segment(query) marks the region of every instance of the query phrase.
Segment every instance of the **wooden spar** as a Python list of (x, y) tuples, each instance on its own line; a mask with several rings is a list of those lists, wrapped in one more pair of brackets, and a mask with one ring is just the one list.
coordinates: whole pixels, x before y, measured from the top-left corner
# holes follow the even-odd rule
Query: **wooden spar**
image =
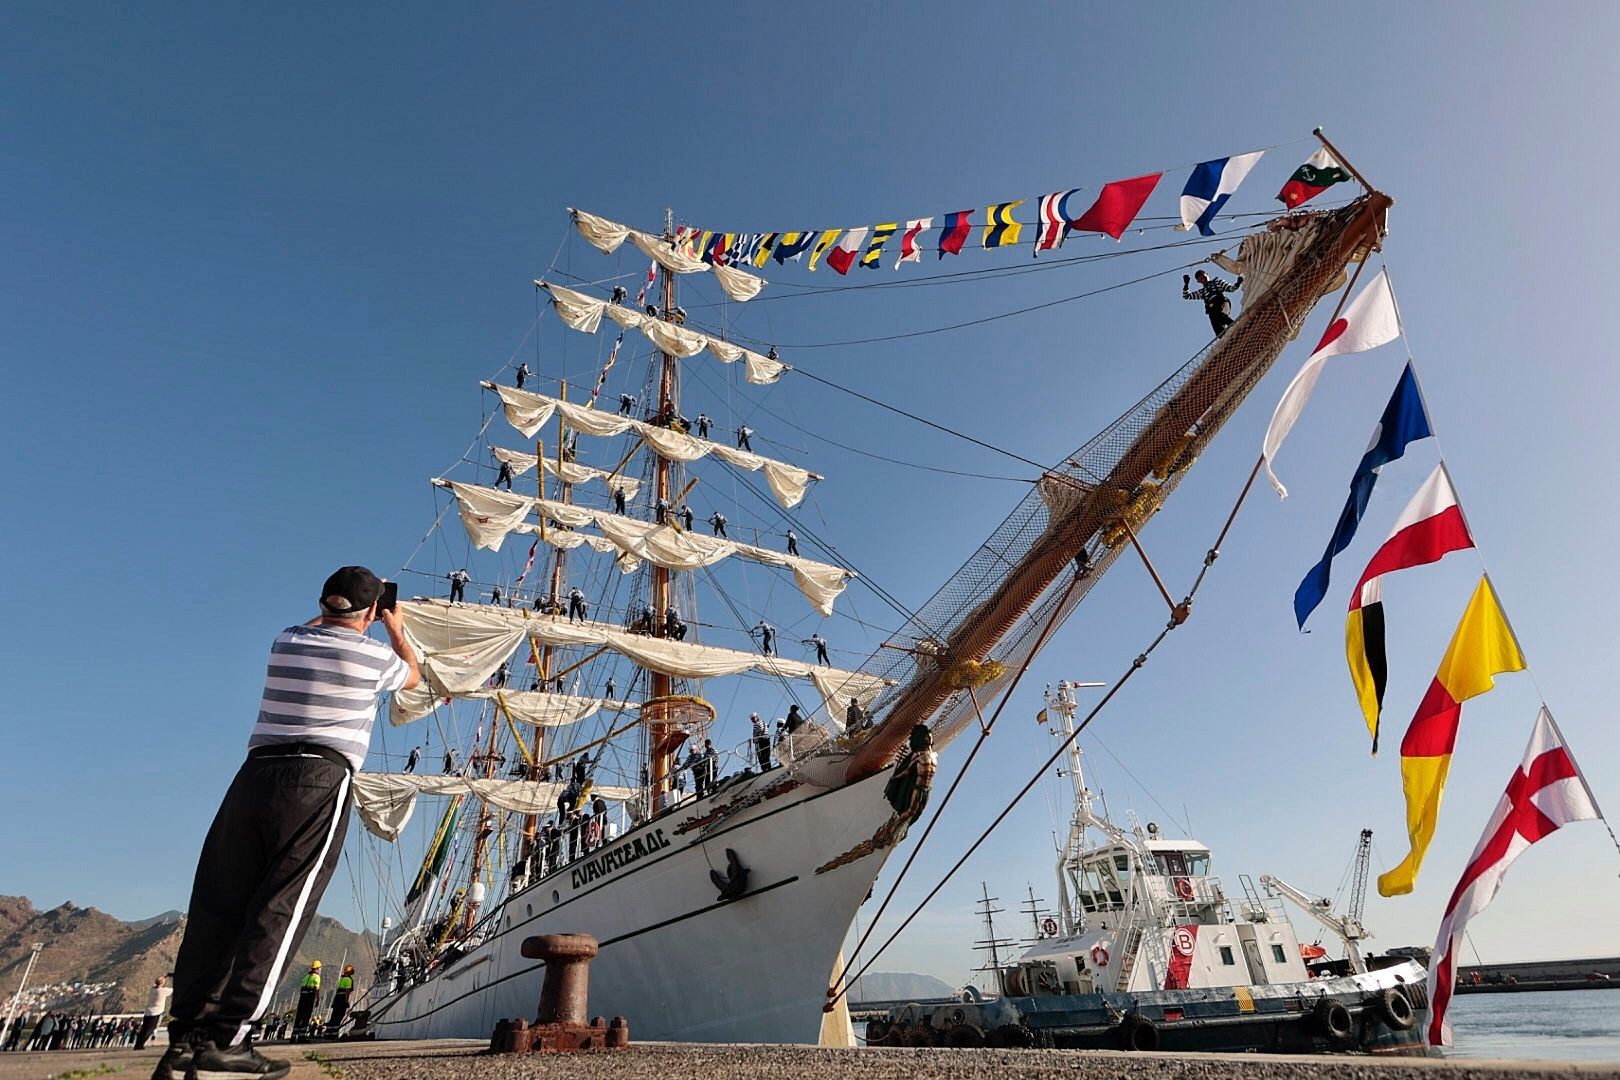
[[(566, 440), (566, 422), (559, 414), (557, 451), (560, 501), (566, 504), (570, 501), (572, 486), (563, 479), (563, 457)], [(559, 601), (566, 553), (565, 549), (558, 547), (555, 552), (550, 585), (550, 596), (554, 605)], [(524, 755), (530, 762), (529, 779), (538, 781), (543, 753), (543, 728), (536, 726), (535, 741), (532, 755), (525, 746)], [(539, 815), (530, 813), (524, 817), (523, 838), (523, 858), (528, 858), (534, 848), (537, 838)], [(548, 676), (553, 646), (547, 645), (535, 655), (537, 675), (543, 682)], [(544, 501), (544, 441), (536, 440), (537, 487), (540, 497)], [(560, 400), (567, 401), (567, 381), (560, 383)], [(545, 528), (545, 514), (540, 512), (542, 535)], [(521, 736), (514, 725), (513, 736), (521, 742)]]
[[(651, 811), (655, 813), (661, 804), (670, 773), (670, 756), (666, 747), (669, 729), (667, 724), (659, 723), (656, 716), (650, 716), (645, 727), (649, 784), (651, 796)], [(659, 638), (667, 637), (666, 621), (662, 615), (671, 605), (671, 575), (668, 569), (655, 564), (652, 569), (653, 635)], [(659, 415), (672, 408), (678, 416), (676, 360), (670, 353), (660, 351), (661, 365), (659, 388)], [(655, 484), (654, 501), (670, 499), (671, 465), (662, 455), (654, 454)], [(668, 322), (676, 306), (674, 273), (667, 267), (661, 267), (662, 289), (662, 318)], [(657, 700), (671, 695), (674, 681), (668, 674), (652, 670), (650, 674), (650, 697)]]
[(1362, 175), (1327, 138), (1322, 128), (1318, 127), (1313, 130), (1313, 134), (1336, 160), (1361, 184), (1366, 191), (1370, 193), (1376, 190), (1366, 180)]
[[(1120, 513), (1117, 494), (1136, 492), (1154, 469), (1211, 410), (1210, 402), (1222, 402), (1219, 412), (1207, 419), (1191, 449), (1202, 449), (1241, 402), (1243, 394), (1229, 394), (1249, 375), (1260, 357), (1271, 364), (1302, 320), (1358, 250), (1378, 242), (1391, 199), (1379, 192), (1364, 196), (1354, 218), (1295, 261), (1305, 285), (1294, 297), (1283, 297), (1275, 287), (1246, 310), (1236, 324), (1214, 344), (1204, 362), (1157, 412), (1116, 463), (1107, 478), (1061, 520), (1054, 521), (1016, 564), (993, 594), (959, 622), (944, 645), (948, 661), (984, 660), (1065, 571), (1086, 543)], [(946, 664), (919, 673), (898, 696), (881, 725), (852, 756), (846, 768), (846, 782), (853, 782), (887, 768), (915, 724), (927, 721), (954, 692)]]
[(560, 670), (550, 677), (554, 679), (562, 677), (572, 673), (608, 651), (608, 647), (604, 646), (592, 652), (576, 663)]
[(617, 465), (604, 479), (605, 485), (609, 487), (610, 493), (613, 489), (612, 482), (639, 449), (646, 439), (641, 435)]

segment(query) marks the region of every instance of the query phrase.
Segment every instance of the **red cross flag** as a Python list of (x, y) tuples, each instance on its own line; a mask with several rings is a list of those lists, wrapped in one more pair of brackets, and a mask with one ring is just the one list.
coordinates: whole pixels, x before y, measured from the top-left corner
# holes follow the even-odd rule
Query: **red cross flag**
[(1456, 974), (1456, 950), (1461, 945), (1468, 921), (1490, 904), (1512, 862), (1526, 849), (1570, 822), (1603, 818), (1594, 799), (1547, 709), (1541, 707), (1523, 762), (1511, 779), (1449, 902), (1437, 939), (1428, 985), (1431, 1008), (1427, 1038), (1432, 1046), (1452, 1045), (1452, 1032), (1446, 1017)]

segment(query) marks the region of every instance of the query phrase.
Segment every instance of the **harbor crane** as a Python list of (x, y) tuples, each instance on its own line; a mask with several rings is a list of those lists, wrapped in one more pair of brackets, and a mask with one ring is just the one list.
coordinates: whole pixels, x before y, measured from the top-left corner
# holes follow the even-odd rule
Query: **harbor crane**
[(1332, 900), (1322, 897), (1314, 897), (1271, 875), (1262, 875), (1260, 881), (1263, 886), (1290, 901), (1333, 933), (1343, 942), (1352, 972), (1358, 975), (1367, 971), (1359, 943), (1373, 936), (1364, 927), (1362, 921), (1370, 861), (1372, 830), (1363, 828), (1354, 859), (1354, 877), (1346, 914), (1340, 918), (1332, 913)]

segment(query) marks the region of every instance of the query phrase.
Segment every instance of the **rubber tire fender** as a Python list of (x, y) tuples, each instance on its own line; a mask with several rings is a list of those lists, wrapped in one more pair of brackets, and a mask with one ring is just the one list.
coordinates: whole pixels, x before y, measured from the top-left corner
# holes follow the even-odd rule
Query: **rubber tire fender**
[(868, 1022), (864, 1039), (867, 1045), (882, 1045), (890, 1030), (890, 1024), (885, 1020), (879, 1019)]
[(1354, 1025), (1349, 1009), (1341, 1002), (1328, 997), (1318, 1001), (1311, 1014), (1312, 1025), (1318, 1034), (1335, 1043), (1343, 1043), (1351, 1039), (1354, 1033)]
[(1157, 1051), (1159, 1044), (1159, 1028), (1153, 1021), (1139, 1014), (1130, 1013), (1121, 1021), (1120, 1028), (1124, 1049), (1132, 1051), (1148, 1052)]
[(945, 1037), (945, 1045), (955, 1048), (980, 1048), (986, 1045), (985, 1035), (976, 1027), (970, 1024), (958, 1023), (952, 1025), (947, 1031)]
[(1378, 996), (1376, 1003), (1379, 1016), (1387, 1026), (1396, 1031), (1407, 1031), (1416, 1023), (1416, 1014), (1410, 1000), (1400, 987), (1391, 986), (1384, 989)]
[(1034, 1033), (1027, 1027), (1021, 1024), (1003, 1024), (992, 1030), (988, 1036), (988, 1043), (991, 1047), (1010, 1049), (1032, 1049), (1035, 1044)]

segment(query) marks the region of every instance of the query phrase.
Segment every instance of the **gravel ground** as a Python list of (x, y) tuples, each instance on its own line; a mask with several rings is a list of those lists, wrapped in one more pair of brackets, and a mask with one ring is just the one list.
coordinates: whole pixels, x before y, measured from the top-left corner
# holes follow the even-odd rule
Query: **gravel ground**
[[(1152, 1055), (1109, 1052), (912, 1049), (830, 1050), (821, 1048), (743, 1045), (641, 1044), (624, 1051), (567, 1055), (486, 1056), (480, 1043), (452, 1041), (412, 1043), (358, 1043), (264, 1046), (266, 1054), (296, 1063), (289, 1080), (540, 1080), (544, 1078), (634, 1080), (785, 1080), (922, 1078), (926, 1080), (1028, 1080), (1060, 1077), (1064, 1080), (1128, 1080), (1135, 1077), (1177, 1080), (1507, 1080), (1516, 1077), (1620, 1078), (1620, 1064), (1584, 1065), (1346, 1057), (1301, 1057), (1270, 1055)], [(145, 1080), (159, 1053), (124, 1050), (0, 1054), (0, 1080), (92, 1080)]]
[(571, 1055), (482, 1056), (468, 1044), (351, 1044), (319, 1048), (345, 1080), (529, 1080), (540, 1077), (597, 1078), (655, 1078), (659, 1080), (812, 1080), (817, 1077), (883, 1080), (890, 1078), (949, 1078), (953, 1080), (999, 1080), (1058, 1077), (1068, 1080), (1118, 1080), (1123, 1077), (1150, 1077), (1171, 1080), (1214, 1080), (1227, 1077), (1260, 1080), (1442, 1080), (1505, 1080), (1510, 1077), (1620, 1077), (1620, 1065), (1543, 1065), (1509, 1062), (1468, 1062), (1419, 1059), (1253, 1055), (1149, 1055), (1108, 1052), (894, 1049), (835, 1050), (806, 1047), (735, 1045), (645, 1044), (624, 1051)]

